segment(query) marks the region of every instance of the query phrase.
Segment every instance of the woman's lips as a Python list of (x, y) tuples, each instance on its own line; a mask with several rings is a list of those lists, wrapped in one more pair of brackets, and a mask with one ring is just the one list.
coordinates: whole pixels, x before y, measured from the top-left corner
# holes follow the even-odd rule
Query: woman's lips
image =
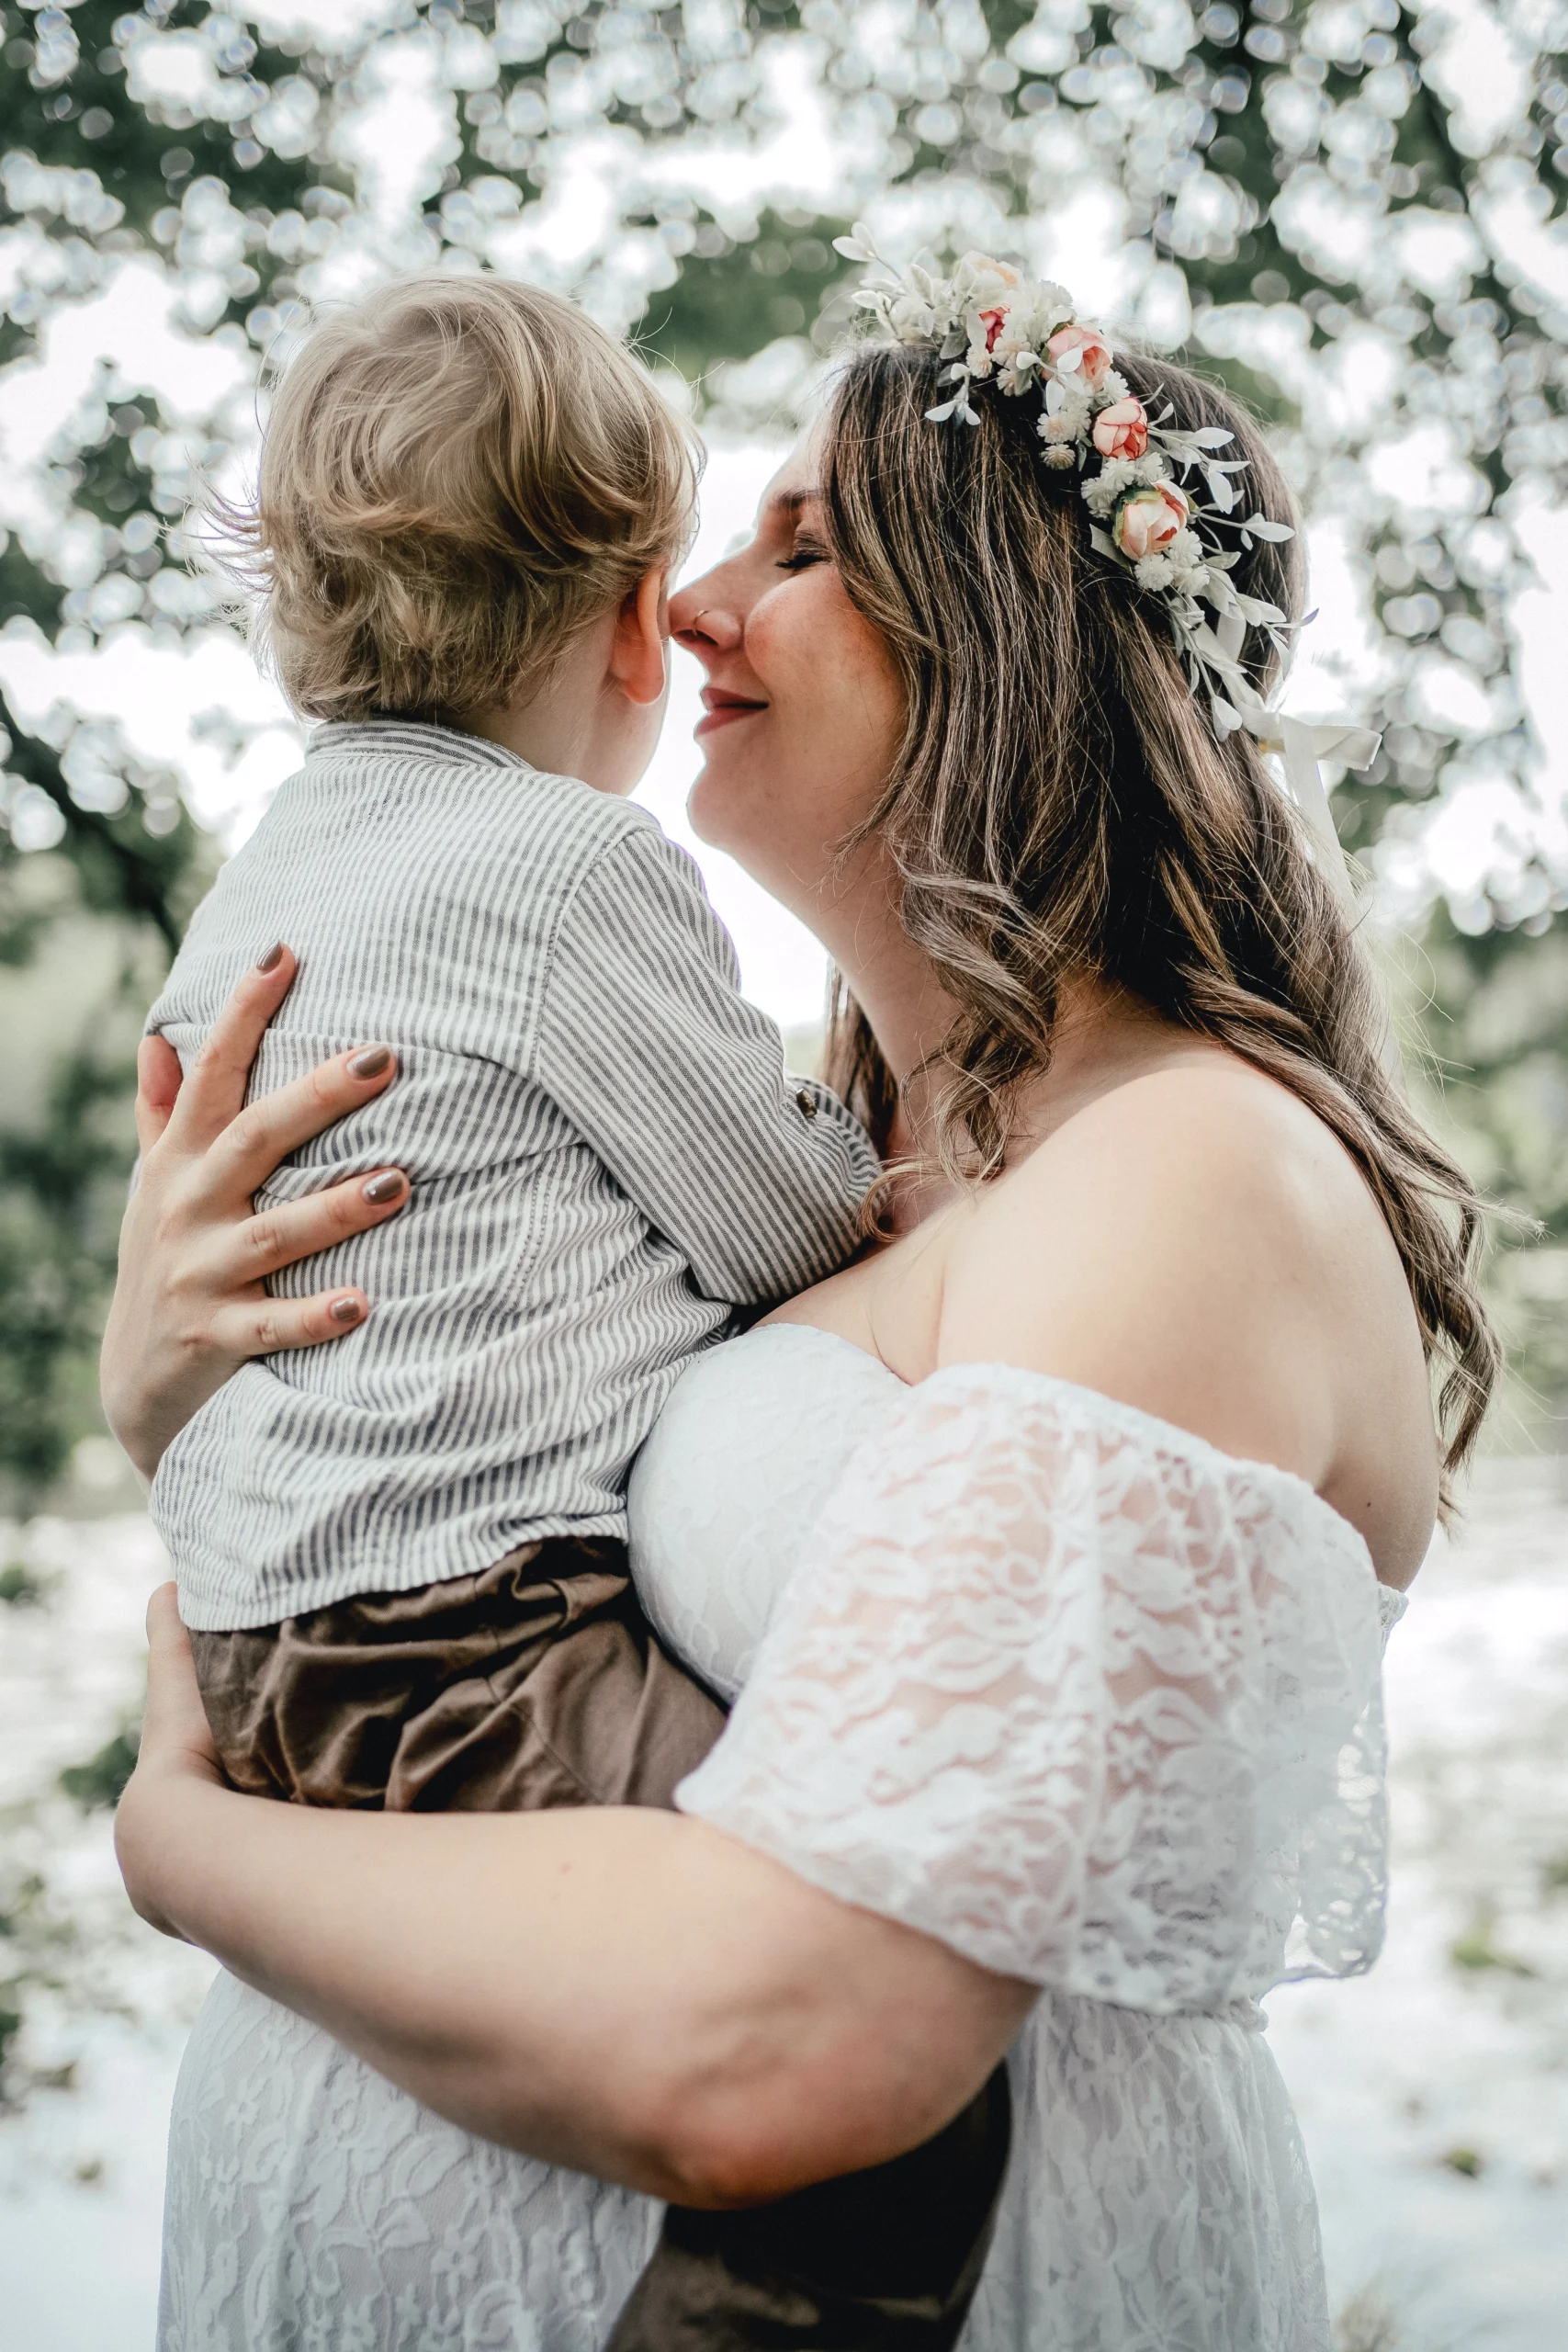
[(694, 740), (699, 740), (713, 733), (733, 721), (759, 713), (768, 707), (765, 703), (751, 701), (714, 689), (705, 689), (703, 695), (707, 713), (694, 730)]

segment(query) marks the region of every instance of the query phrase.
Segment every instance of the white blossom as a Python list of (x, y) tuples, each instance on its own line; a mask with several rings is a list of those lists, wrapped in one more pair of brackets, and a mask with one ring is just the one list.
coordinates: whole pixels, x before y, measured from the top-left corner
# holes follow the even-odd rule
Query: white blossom
[(906, 293), (889, 305), (886, 313), (886, 322), (891, 332), (902, 342), (916, 343), (931, 339), (935, 326), (935, 316), (931, 304), (914, 293)]

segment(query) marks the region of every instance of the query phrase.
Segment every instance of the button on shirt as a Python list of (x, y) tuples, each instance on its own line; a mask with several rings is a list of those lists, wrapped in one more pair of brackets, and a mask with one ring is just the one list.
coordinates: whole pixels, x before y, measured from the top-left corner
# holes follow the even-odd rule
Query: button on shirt
[(356, 1283), (373, 1301), (368, 1321), (344, 1340), (247, 1363), (196, 1415), (167, 1451), (153, 1487), (152, 1512), (174, 1557), (186, 1622), (209, 1630), (261, 1624), (359, 1592), (408, 1589), (485, 1567), (518, 1544), (553, 1533), (624, 1533), (627, 1469), (682, 1365), (721, 1333), (732, 1309), (789, 1295), (843, 1261), (878, 1164), (863, 1131), (829, 1091), (785, 1073), (779, 1031), (739, 995), (734, 950), (692, 862), (644, 810), (456, 730), (389, 719), (326, 727), (199, 910), (150, 1021), (189, 1064), (242, 972), (281, 936), (300, 967), (259, 1055), (252, 1091), (262, 1095), (368, 1039), (395, 1046), (400, 1072), (389, 1089), (289, 1158), (257, 1198), (262, 1208), (392, 1163), (408, 1170), (413, 1193), (399, 1216), (276, 1276), (273, 1290), (292, 1297)]

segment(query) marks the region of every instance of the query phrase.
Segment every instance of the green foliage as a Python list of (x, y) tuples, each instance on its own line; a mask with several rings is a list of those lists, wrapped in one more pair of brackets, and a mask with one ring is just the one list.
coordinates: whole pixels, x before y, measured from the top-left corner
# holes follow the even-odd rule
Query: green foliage
[(1529, 1979), (1539, 1973), (1529, 1963), (1498, 1949), (1495, 1941), (1495, 1919), (1494, 1912), (1484, 1908), (1478, 1912), (1470, 1930), (1451, 1944), (1449, 1956), (1453, 1966), (1468, 1973), (1497, 1972)]
[(123, 1727), (85, 1764), (64, 1768), (58, 1776), (61, 1791), (85, 1811), (113, 1809), (117, 1804), (135, 1768), (140, 1744), (140, 1727), (133, 1725)]
[(672, 251), (685, 241), (677, 225), (693, 240), (675, 285), (652, 296), (637, 332), (637, 346), (649, 357), (664, 360), (695, 384), (723, 361), (746, 359), (770, 340), (842, 328), (849, 313), (840, 291), (848, 274), (833, 250), (831, 239), (849, 231), (849, 220), (762, 211), (751, 238), (736, 240), (710, 219), (698, 220), (694, 203), (689, 220), (671, 215), (663, 225)]
[(1422, 942), (1423, 1026), (1436, 1077), (1424, 1106), (1484, 1194), (1506, 1213), (1494, 1225), (1488, 1290), (1510, 1354), (1517, 1425), (1500, 1433), (1502, 1443), (1525, 1439), (1568, 1451), (1568, 924), (1560, 918), (1537, 936), (1497, 929), (1466, 937), (1439, 906)]
[(43, 1606), (48, 1588), (22, 1561), (12, 1561), (0, 1567), (0, 1604), (13, 1608), (34, 1608)]
[(126, 1098), (134, 1081), (134, 1067), (86, 1046), (62, 1058), (52, 1076), (44, 1119), (36, 1127), (0, 1129), (0, 1311), (5, 1342), (0, 1349), (0, 1469), (25, 1496), (42, 1487), (62, 1469), (72, 1440), (95, 1424), (82, 1413), (81, 1391), (92, 1363), (113, 1278), (118, 1219), (131, 1154), (123, 1132)]

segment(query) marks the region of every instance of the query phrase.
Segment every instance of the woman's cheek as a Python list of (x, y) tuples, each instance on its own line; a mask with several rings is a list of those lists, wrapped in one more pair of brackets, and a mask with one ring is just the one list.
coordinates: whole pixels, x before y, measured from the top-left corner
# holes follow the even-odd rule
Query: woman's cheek
[(844, 799), (842, 831), (858, 822), (875, 797), (891, 765), (902, 728), (902, 692), (884, 641), (849, 599), (834, 569), (823, 564), (799, 576), (787, 592), (764, 599), (754, 610), (748, 628), (747, 650), (756, 674), (768, 694), (779, 734), (789, 743), (792, 764), (813, 775)]

